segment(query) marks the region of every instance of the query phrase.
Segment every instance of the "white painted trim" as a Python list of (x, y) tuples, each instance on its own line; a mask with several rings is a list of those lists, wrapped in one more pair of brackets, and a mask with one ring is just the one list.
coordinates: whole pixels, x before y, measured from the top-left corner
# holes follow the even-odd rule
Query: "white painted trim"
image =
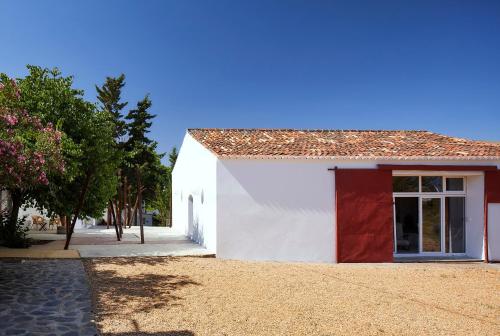
[[(393, 220), (394, 242), (394, 254), (397, 255), (396, 215), (395, 204), (395, 197), (414, 197), (418, 198), (418, 212), (419, 216), (418, 220), (419, 238), (419, 253), (411, 255), (419, 256), (430, 255), (437, 253), (446, 256), (455, 254), (446, 252), (445, 219), (445, 205), (446, 197), (464, 197), (467, 203), (467, 178), (465, 175), (466, 172), (451, 172), (457, 175), (440, 174), (437, 172), (430, 172), (414, 171), (413, 174), (399, 174), (393, 171), (393, 176), (417, 176), (419, 181), (418, 184), (418, 192), (393, 192)], [(440, 246), (440, 252), (427, 252), (423, 251), (423, 214), (422, 199), (426, 198), (435, 198), (440, 199), (440, 233), (441, 237)], [(422, 176), (441, 176), (443, 180), (442, 183), (442, 192), (422, 192)], [(464, 190), (460, 191), (446, 191), (446, 177), (462, 177), (464, 180)], [(484, 174), (481, 172), (480, 177)], [(466, 215), (465, 213), (464, 219), (466, 219)], [(464, 230), (465, 235), (466, 230)]]
[(394, 257), (398, 258), (413, 257), (443, 257), (456, 256), (460, 256), (467, 257), (466, 253), (448, 253), (438, 252), (440, 253), (434, 252), (424, 252), (420, 253), (393, 253)]
[(411, 170), (405, 171), (407, 170), (393, 170), (393, 176), (435, 176), (454, 177), (477, 176), (481, 176), (485, 173), (481, 171), (433, 171)]
[(277, 159), (275, 160), (284, 159), (300, 159), (323, 160), (372, 160), (395, 161), (500, 161), (500, 156), (471, 156), (467, 157), (461, 156), (320, 156), (298, 155), (236, 155), (218, 154), (216, 153), (200, 142), (202, 145), (216, 155), (220, 160), (229, 159)]

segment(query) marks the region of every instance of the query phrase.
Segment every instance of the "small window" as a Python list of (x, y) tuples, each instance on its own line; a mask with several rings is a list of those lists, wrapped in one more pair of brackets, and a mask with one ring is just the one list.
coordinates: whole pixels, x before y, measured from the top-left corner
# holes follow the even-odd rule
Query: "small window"
[(446, 178), (446, 190), (449, 191), (464, 191), (464, 179), (462, 178)]
[(422, 192), (442, 192), (443, 190), (443, 184), (442, 177), (440, 176), (422, 176)]
[(393, 192), (418, 192), (419, 190), (419, 180), (418, 176), (394, 176), (393, 179)]

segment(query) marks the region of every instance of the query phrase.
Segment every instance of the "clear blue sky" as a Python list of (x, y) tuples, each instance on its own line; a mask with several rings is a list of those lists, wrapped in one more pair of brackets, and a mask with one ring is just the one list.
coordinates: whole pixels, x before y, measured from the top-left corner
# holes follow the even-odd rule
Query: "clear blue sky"
[(95, 100), (94, 84), (101, 84), (106, 76), (126, 73), (127, 85), (124, 96), (132, 105), (149, 92), (153, 102), (152, 112), (158, 115), (151, 134), (163, 152), (180, 143), (186, 128), (204, 127), (361, 129), (425, 129), (468, 138), (500, 140), (500, 1), (409, 1), (405, 0), (387, 1), (259, 1), (207, 0), (191, 1), (6, 1), (0, 0), (0, 70), (16, 77), (26, 75), (25, 65), (57, 66), (66, 74), (74, 74), (77, 87), (85, 90), (88, 98)]

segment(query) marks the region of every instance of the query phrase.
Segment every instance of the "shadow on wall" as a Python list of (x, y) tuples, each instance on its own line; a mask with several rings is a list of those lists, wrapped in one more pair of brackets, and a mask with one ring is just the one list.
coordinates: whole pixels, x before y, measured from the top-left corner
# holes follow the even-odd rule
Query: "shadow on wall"
[(199, 216), (199, 206), (197, 206), (195, 212), (195, 204), (194, 199), (191, 194), (188, 198), (188, 235), (191, 240), (203, 246), (204, 246), (204, 236), (202, 228), (200, 225)]
[(117, 311), (124, 315), (134, 313), (138, 311), (148, 312), (154, 309), (177, 306), (180, 298), (175, 292), (187, 286), (200, 286), (198, 282), (193, 281), (190, 277), (183, 275), (154, 274), (142, 273), (137, 274), (137, 269), (141, 270), (141, 266), (149, 266), (177, 262), (179, 258), (169, 257), (158, 257), (156, 258), (136, 258), (132, 260), (128, 258), (111, 258), (88, 260), (84, 261), (86, 271), (89, 275), (89, 279), (94, 289), (94, 300), (99, 316), (114, 315)]
[[(234, 192), (230, 197), (244, 197), (248, 195), (255, 202), (263, 206), (286, 210), (299, 210), (303, 212), (311, 212), (322, 213), (331, 211), (332, 206), (331, 201), (334, 191), (333, 174), (327, 170), (323, 164), (312, 162), (301, 162), (291, 163), (286, 161), (266, 162), (222, 162), (221, 167), (228, 184)], [(324, 186), (330, 182), (330, 187)]]
[(192, 240), (203, 246), (204, 244), (204, 236), (202, 228), (200, 226), (198, 213), (197, 215), (193, 222), (193, 231), (191, 237)]

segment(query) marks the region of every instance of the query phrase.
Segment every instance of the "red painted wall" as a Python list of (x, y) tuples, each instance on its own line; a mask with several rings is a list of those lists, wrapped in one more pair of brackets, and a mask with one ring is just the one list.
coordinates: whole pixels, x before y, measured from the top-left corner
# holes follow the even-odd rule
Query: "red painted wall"
[(338, 169), (335, 174), (337, 231), (337, 262), (393, 262), (393, 226), (392, 171), (388, 170), (368, 169)]
[(485, 173), (485, 191), (486, 201), (489, 203), (500, 203), (500, 171), (488, 171), (486, 172)]

